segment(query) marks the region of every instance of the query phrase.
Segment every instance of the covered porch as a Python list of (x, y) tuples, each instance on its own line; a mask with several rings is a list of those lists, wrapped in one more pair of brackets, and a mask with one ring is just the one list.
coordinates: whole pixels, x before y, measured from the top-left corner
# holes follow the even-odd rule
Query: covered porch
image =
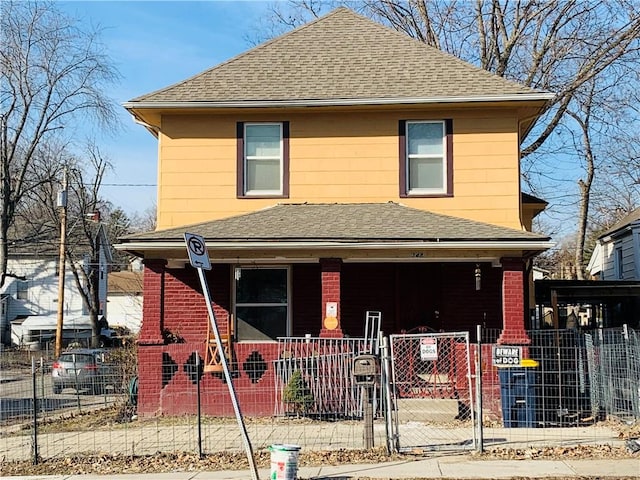
[[(535, 234), (426, 212), (391, 203), (383, 204), (281, 205), (247, 215), (124, 238), (120, 248), (145, 257), (143, 321), (139, 339), (140, 384), (139, 409), (141, 414), (169, 414), (193, 412), (196, 404), (183, 401), (185, 392), (195, 389), (192, 372), (196, 355), (205, 360), (209, 321), (196, 270), (188, 264), (183, 233), (195, 233), (206, 238), (213, 269), (206, 274), (221, 334), (230, 339), (228, 353), (234, 372), (239, 399), (252, 398), (251, 406), (242, 408), (249, 415), (271, 415), (274, 411), (275, 362), (283, 358), (276, 339), (284, 337), (364, 338), (365, 312), (374, 310), (382, 313), (381, 329), (388, 334), (415, 330), (444, 331), (474, 331), (475, 325), (503, 329), (499, 342), (511, 344), (528, 344), (524, 321), (529, 258), (550, 246), (548, 238)], [(225, 391), (222, 374), (204, 373), (203, 382), (204, 394)], [(218, 415), (228, 414), (218, 401), (205, 402), (204, 412)]]

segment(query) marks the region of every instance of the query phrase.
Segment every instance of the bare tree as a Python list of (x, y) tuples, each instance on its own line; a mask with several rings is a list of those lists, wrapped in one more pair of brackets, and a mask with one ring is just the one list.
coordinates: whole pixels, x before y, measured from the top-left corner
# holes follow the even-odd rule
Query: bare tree
[[(87, 151), (83, 169), (79, 165), (69, 170), (69, 203), (76, 220), (75, 226), (78, 230), (76, 236), (78, 243), (67, 242), (66, 255), (70, 269), (75, 280), (76, 286), (82, 297), (84, 306), (89, 315), (92, 327), (92, 336), (91, 343), (93, 347), (99, 346), (101, 326), (99, 321), (104, 306), (100, 302), (99, 292), (100, 278), (108, 273), (100, 269), (108, 266), (101, 264), (101, 255), (111, 256), (103, 250), (109, 248), (108, 239), (101, 218), (99, 189), (109, 164), (96, 147), (92, 145)], [(74, 235), (74, 231), (70, 231), (70, 235)]]
[(80, 29), (74, 21), (61, 13), (53, 2), (33, 1), (24, 2), (9, 0), (0, 2), (0, 128), (0, 287), (4, 282), (7, 268), (8, 234), (18, 207), (28, 193), (58, 175), (59, 162), (53, 162), (48, 171), (42, 171), (37, 158), (47, 158), (48, 143), (60, 136), (62, 127), (73, 131), (74, 122), (95, 119), (97, 128), (107, 129), (115, 124), (115, 113), (112, 102), (105, 96), (102, 89), (104, 85), (117, 79), (118, 75), (98, 42), (98, 31)]
[[(100, 197), (100, 187), (105, 174), (111, 165), (95, 144), (89, 143), (85, 147), (81, 156), (65, 154), (61, 156), (65, 163), (64, 167), (67, 173), (67, 208), (65, 214), (68, 219), (65, 240), (65, 264), (74, 279), (75, 286), (82, 299), (84, 310), (90, 317), (92, 328), (92, 346), (99, 346), (103, 306), (99, 294), (100, 278), (107, 275), (110, 266), (100, 259), (102, 255), (111, 256), (111, 241), (110, 234), (120, 234), (121, 218), (113, 225), (111, 221), (112, 205)], [(38, 243), (43, 251), (57, 251), (60, 243), (60, 227), (62, 211), (57, 204), (57, 194), (62, 188), (59, 177), (46, 182), (41, 182), (38, 187), (27, 192), (16, 213), (16, 220), (12, 228), (15, 238), (23, 238), (25, 243)], [(55, 162), (58, 158), (50, 161)]]
[(585, 178), (578, 180), (580, 195), (578, 220), (575, 249), (575, 256), (576, 276), (578, 280), (584, 280), (584, 253), (591, 192), (596, 170), (595, 159), (592, 137), (592, 129), (591, 125), (593, 104), (595, 96), (595, 82), (591, 81), (591, 87), (584, 100), (579, 111), (567, 110), (568, 115), (576, 122), (579, 127), (581, 134), (581, 147), (575, 150), (581, 150), (585, 165)]
[(131, 222), (131, 228), (132, 232), (146, 232), (155, 230), (157, 223), (157, 206), (154, 204), (146, 209), (142, 212), (139, 212), (133, 215)]

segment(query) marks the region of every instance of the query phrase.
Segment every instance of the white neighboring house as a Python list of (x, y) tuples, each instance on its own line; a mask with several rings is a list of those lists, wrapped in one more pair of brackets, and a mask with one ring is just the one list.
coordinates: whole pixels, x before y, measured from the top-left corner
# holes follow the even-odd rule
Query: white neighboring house
[(587, 269), (593, 277), (602, 280), (640, 280), (640, 207), (630, 213), (615, 224), (598, 238), (592, 255), (588, 264)]
[[(2, 344), (27, 346), (35, 349), (55, 340), (59, 291), (59, 260), (58, 247), (55, 241), (19, 245), (9, 244), (7, 272), (12, 275), (6, 277), (5, 283), (0, 291), (2, 307), (0, 321), (0, 340)], [(86, 344), (91, 337), (91, 324), (90, 317), (78, 289), (68, 262), (65, 271), (63, 321), (63, 343), (78, 341)], [(96, 234), (100, 244), (98, 265), (99, 299), (101, 307), (100, 318), (106, 316), (108, 270), (112, 261), (111, 250), (104, 233), (103, 226), (99, 226)], [(90, 256), (86, 254), (79, 266), (88, 272)], [(101, 320), (104, 336), (109, 334), (106, 321)]]
[(107, 300), (109, 313), (107, 318), (110, 326), (115, 329), (117, 327), (126, 327), (130, 332), (135, 334), (139, 332), (142, 320), (143, 286), (143, 272), (140, 269), (131, 271), (110, 272), (108, 282), (108, 293)]

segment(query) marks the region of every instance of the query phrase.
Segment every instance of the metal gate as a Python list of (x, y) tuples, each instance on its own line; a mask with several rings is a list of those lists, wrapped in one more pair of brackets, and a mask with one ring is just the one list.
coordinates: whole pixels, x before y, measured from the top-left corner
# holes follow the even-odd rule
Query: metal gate
[(388, 423), (390, 430), (390, 442), (393, 449), (400, 452), (410, 451), (419, 453), (423, 451), (468, 450), (475, 448), (474, 407), (471, 380), (471, 363), (468, 332), (400, 334), (390, 336), (391, 361), (390, 388), (392, 401), (387, 413), (391, 415), (392, 421)]

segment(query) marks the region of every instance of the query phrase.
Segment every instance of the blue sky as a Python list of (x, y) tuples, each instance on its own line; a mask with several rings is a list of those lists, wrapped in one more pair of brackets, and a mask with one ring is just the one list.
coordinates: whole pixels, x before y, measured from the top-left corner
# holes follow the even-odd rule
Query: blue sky
[[(122, 76), (120, 82), (105, 92), (119, 105), (128, 100), (185, 79), (245, 51), (252, 47), (247, 38), (268, 6), (267, 2), (251, 1), (110, 1), (95, 1), (57, 1), (57, 6), (66, 13), (89, 25), (97, 25), (103, 28), (101, 37), (114, 64)], [(102, 190), (103, 196), (130, 214), (141, 212), (155, 204), (156, 196), (157, 141), (145, 128), (134, 123), (124, 108), (118, 107), (123, 129), (112, 137), (96, 139), (102, 151), (110, 160), (114, 168), (105, 178)]]

